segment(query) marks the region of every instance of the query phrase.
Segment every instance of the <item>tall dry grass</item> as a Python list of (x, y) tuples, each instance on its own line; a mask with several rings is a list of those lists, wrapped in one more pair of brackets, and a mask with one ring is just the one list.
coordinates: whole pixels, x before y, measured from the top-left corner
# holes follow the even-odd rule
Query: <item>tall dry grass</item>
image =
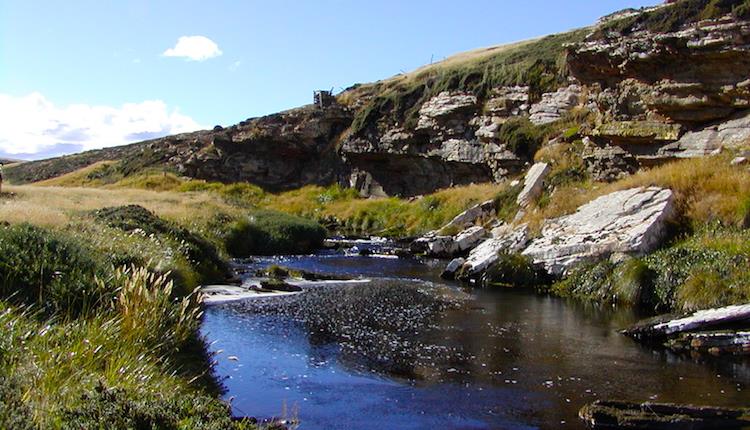
[(3, 197), (0, 201), (0, 220), (12, 223), (26, 222), (36, 225), (52, 227), (64, 227), (82, 213), (108, 207), (135, 204), (140, 205), (163, 217), (186, 224), (208, 219), (220, 212), (235, 212), (239, 209), (227, 203), (219, 197), (209, 193), (193, 193), (161, 192), (138, 189), (109, 189), (62, 187), (23, 186), (7, 186), (6, 191), (14, 193), (15, 197)]
[(725, 225), (742, 225), (750, 207), (750, 172), (746, 166), (730, 166), (731, 154), (724, 154), (716, 156), (675, 161), (658, 167), (642, 170), (635, 174), (622, 180), (609, 184), (599, 184), (588, 182), (568, 184), (558, 188), (551, 196), (545, 207), (532, 207), (523, 219), (537, 231), (545, 220), (573, 213), (580, 206), (600, 196), (617, 191), (637, 187), (658, 186), (672, 189), (675, 193), (677, 203), (687, 221), (697, 226), (717, 221)]

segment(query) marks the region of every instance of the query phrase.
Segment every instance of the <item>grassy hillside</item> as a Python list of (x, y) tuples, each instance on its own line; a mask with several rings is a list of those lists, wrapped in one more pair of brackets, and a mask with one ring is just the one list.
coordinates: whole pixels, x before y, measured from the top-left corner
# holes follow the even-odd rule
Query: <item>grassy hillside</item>
[(352, 127), (352, 133), (356, 133), (382, 119), (402, 123), (408, 128), (415, 126), (418, 112), (422, 104), (442, 91), (457, 90), (470, 92), (481, 98), (486, 97), (492, 88), (510, 85), (528, 85), (532, 102), (538, 100), (543, 93), (555, 89), (564, 82), (567, 76), (565, 65), (565, 43), (581, 42), (589, 30), (582, 29), (508, 45), (498, 46), (461, 54), (419, 69), (413, 72), (375, 83), (356, 86), (342, 93), (338, 98), (342, 103), (352, 105), (359, 100), (368, 100), (357, 112)]

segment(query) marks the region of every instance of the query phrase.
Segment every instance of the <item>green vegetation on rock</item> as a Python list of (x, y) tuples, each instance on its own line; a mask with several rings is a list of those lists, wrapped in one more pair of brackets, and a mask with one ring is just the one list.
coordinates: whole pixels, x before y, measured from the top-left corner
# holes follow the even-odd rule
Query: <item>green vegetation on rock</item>
[(747, 269), (750, 265), (750, 232), (714, 225), (705, 227), (674, 242), (670, 245), (650, 255), (641, 258), (631, 259), (619, 264), (606, 261), (582, 266), (574, 270), (564, 280), (551, 287), (557, 294), (588, 299), (603, 303), (613, 302), (631, 304), (650, 312), (689, 311), (722, 306), (750, 301), (750, 273)]
[(565, 44), (583, 41), (587, 30), (576, 30), (513, 45), (490, 48), (467, 58), (450, 58), (442, 62), (393, 79), (353, 89), (353, 93), (369, 93), (374, 95), (373, 99), (357, 112), (351, 128), (355, 134), (383, 118), (399, 123), (401, 118), (408, 129), (415, 126), (419, 109), (424, 102), (443, 91), (464, 91), (472, 93), (481, 98), (487, 97), (492, 88), (503, 86), (526, 85), (530, 87), (530, 96), (533, 101), (539, 100), (544, 92), (549, 92), (564, 82), (567, 74), (564, 64)]
[(624, 18), (614, 20), (601, 27), (597, 32), (597, 36), (602, 37), (611, 32), (626, 35), (639, 29), (644, 29), (654, 32), (669, 32), (678, 30), (681, 26), (702, 20), (718, 18), (730, 13), (739, 18), (750, 18), (750, 0), (679, 0), (676, 5), (664, 7), (648, 12)]

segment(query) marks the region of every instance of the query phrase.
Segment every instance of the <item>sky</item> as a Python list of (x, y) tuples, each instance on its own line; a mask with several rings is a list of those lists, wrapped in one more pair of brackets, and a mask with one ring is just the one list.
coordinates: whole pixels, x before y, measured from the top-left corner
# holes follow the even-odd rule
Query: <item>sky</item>
[(337, 92), (356, 83), (376, 81), (467, 50), (527, 39), (589, 25), (604, 15), (628, 7), (654, 6), (658, 0), (461, 0), (299, 0), (173, 1), (121, 0), (14, 1), (0, 0), (0, 157), (38, 159), (228, 124), (310, 103), (314, 89), (333, 89)]

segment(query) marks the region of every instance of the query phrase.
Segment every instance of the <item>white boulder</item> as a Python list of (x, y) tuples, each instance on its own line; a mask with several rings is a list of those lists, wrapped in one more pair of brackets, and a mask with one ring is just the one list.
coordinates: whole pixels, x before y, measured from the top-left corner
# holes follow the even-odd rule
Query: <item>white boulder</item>
[(509, 253), (521, 251), (528, 241), (529, 237), (528, 225), (524, 224), (516, 227), (509, 225), (505, 225), (494, 229), (492, 233), (493, 237), (484, 241), (471, 251), (468, 257), (460, 269), (460, 276), (466, 279), (475, 277), (483, 272), (498, 260), (500, 252), (507, 252)]
[(524, 186), (517, 198), (517, 203), (524, 208), (528, 207), (531, 203), (537, 199), (542, 192), (544, 180), (550, 171), (550, 166), (546, 163), (535, 163), (526, 174), (524, 182)]
[(675, 215), (674, 196), (671, 190), (655, 187), (639, 187), (609, 194), (598, 198), (582, 206), (573, 214), (547, 221), (539, 238), (533, 240), (522, 253), (532, 258), (535, 263), (542, 264), (548, 272), (554, 275), (562, 275), (572, 266), (583, 261), (592, 261), (607, 258), (614, 253), (643, 254), (652, 250), (658, 246), (666, 233), (667, 222)]

